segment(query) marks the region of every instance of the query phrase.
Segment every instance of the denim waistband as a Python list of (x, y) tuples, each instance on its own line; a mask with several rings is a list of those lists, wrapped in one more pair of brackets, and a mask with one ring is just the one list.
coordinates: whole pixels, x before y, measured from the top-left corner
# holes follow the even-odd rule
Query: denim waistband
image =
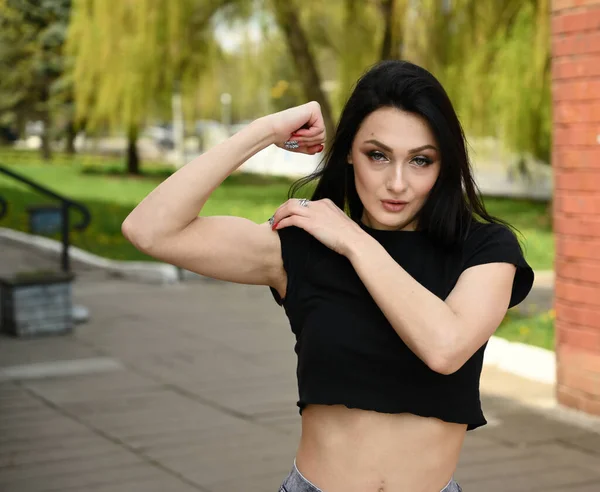
[[(289, 474), (280, 487), (279, 492), (324, 492), (303, 476), (297, 467), (295, 458), (294, 460), (293, 467)], [(452, 478), (444, 488), (439, 492), (462, 492), (460, 485)]]

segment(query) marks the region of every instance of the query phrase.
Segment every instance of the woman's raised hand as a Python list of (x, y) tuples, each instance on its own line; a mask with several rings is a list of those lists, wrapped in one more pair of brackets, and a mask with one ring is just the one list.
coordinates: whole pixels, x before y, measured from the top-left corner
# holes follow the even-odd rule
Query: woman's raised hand
[[(314, 101), (270, 115), (267, 118), (270, 124), (275, 137), (275, 144), (279, 147), (293, 152), (309, 154), (314, 154), (322, 151), (324, 147), (325, 137), (325, 127), (319, 103)], [(285, 142), (289, 142), (287, 146)], [(297, 142), (297, 146), (293, 143)]]

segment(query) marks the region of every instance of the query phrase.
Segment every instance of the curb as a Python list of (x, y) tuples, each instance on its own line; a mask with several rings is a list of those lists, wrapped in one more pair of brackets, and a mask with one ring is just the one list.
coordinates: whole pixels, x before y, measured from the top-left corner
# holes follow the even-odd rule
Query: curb
[(517, 342), (512, 342), (496, 336), (492, 336), (488, 343), (484, 356), (484, 365), (494, 366), (503, 371), (508, 372), (524, 378), (546, 384), (556, 385), (556, 357), (555, 352), (545, 349)]
[[(105, 270), (110, 276), (149, 283), (170, 284), (179, 282), (180, 277), (179, 268), (165, 263), (154, 262), (110, 260), (90, 253), (74, 246), (69, 246), (69, 252), (70, 258), (85, 265)], [(0, 237), (19, 244), (24, 244), (42, 251), (59, 255), (62, 251), (62, 243), (52, 239), (6, 228), (0, 228)]]
[[(556, 384), (556, 367), (555, 352), (516, 342), (511, 342), (493, 335), (488, 343), (484, 358), (484, 365), (490, 365), (495, 366), (504, 371), (532, 380), (548, 384)], [(199, 278), (206, 278), (192, 272), (178, 268), (169, 264), (157, 262), (126, 261), (110, 260), (90, 253), (74, 246), (70, 246), (69, 252), (72, 259), (86, 265), (105, 270), (110, 276), (148, 283), (169, 284), (179, 283), (182, 279)], [(0, 228), (0, 237), (20, 244), (24, 244), (59, 255), (62, 250), (62, 244), (58, 241), (41, 236), (37, 236), (7, 228)], [(551, 286), (553, 279), (553, 271), (536, 273), (539, 287)]]

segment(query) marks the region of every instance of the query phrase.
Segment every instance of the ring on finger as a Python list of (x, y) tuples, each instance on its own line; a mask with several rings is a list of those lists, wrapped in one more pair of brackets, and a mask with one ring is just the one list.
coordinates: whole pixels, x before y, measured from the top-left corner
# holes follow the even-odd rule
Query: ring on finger
[(308, 208), (308, 205), (310, 201), (307, 199), (301, 199), (300, 198), (299, 203), (300, 206)]
[(285, 148), (290, 150), (299, 148), (300, 146), (299, 142), (296, 140), (290, 140), (284, 142), (284, 146)]

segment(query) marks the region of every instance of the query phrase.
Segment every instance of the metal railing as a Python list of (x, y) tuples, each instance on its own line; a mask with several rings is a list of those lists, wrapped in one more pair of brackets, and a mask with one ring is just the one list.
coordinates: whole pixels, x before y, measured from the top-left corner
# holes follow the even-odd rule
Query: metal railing
[[(70, 269), (69, 246), (70, 246), (70, 228), (69, 209), (72, 208), (78, 210), (82, 216), (81, 220), (72, 227), (76, 230), (81, 231), (86, 229), (90, 223), (91, 219), (91, 215), (88, 209), (82, 204), (67, 198), (5, 167), (0, 164), (0, 172), (25, 184), (42, 194), (57, 200), (61, 203), (61, 240), (62, 244), (61, 265), (62, 272), (70, 273)], [(0, 197), (0, 218), (6, 214), (7, 210), (7, 201)]]

